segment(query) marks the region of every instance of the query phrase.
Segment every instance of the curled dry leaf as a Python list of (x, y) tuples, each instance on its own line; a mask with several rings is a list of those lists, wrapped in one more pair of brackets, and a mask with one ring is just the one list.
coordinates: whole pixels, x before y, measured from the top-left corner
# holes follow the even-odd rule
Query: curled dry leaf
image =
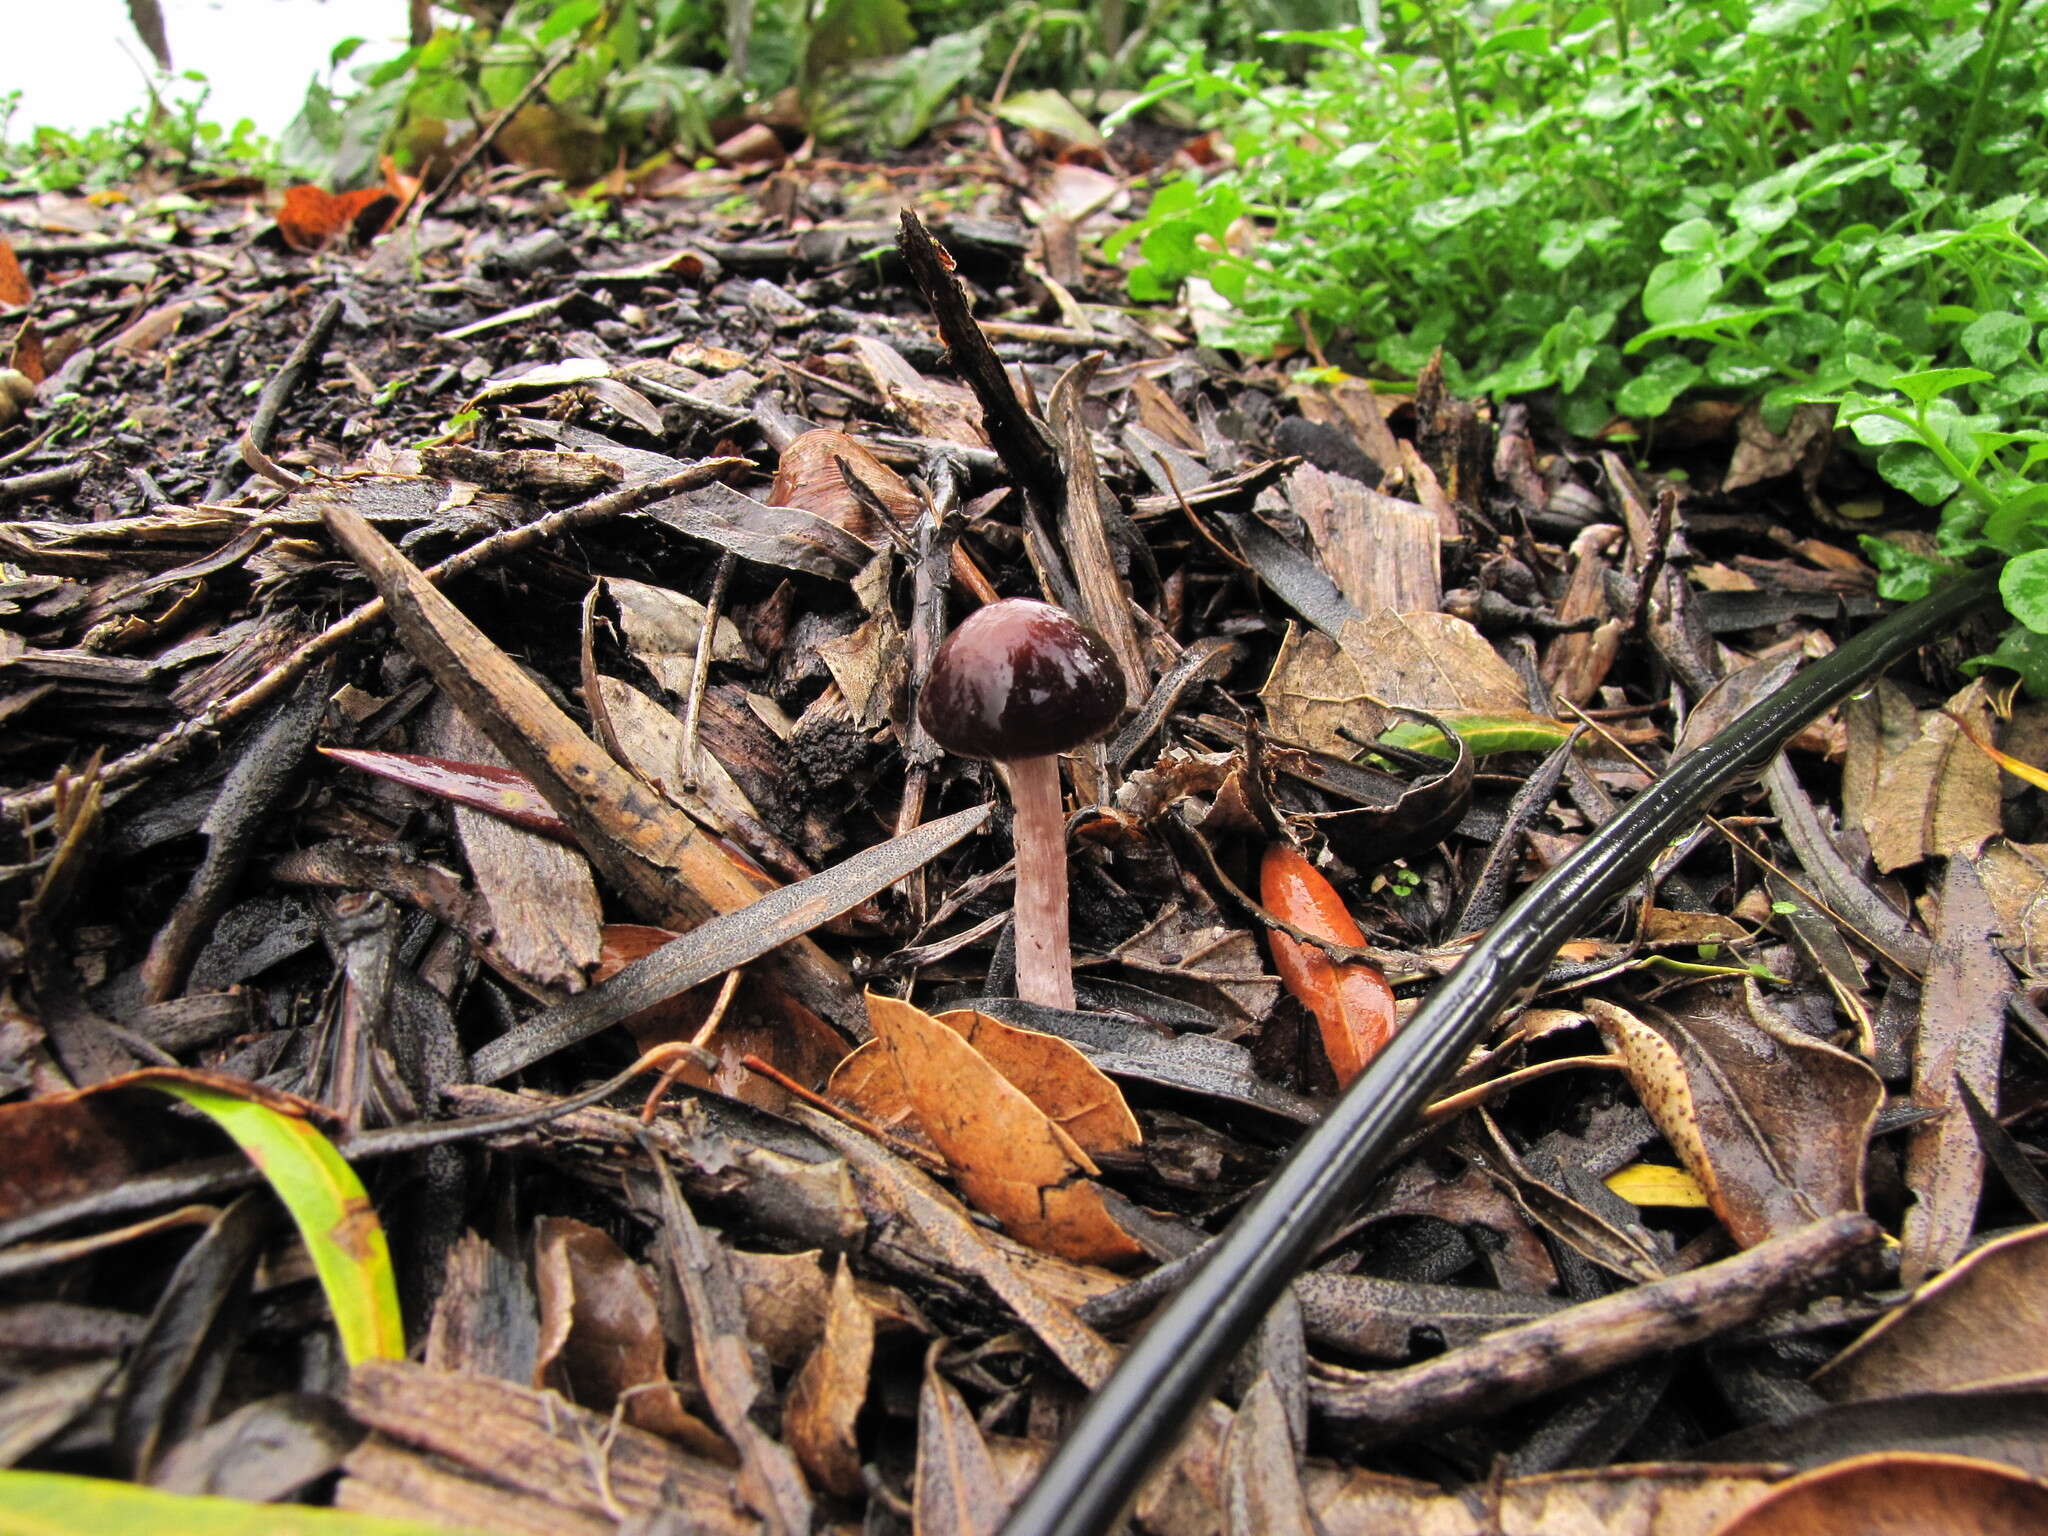
[(1077, 1262), (1118, 1264), (1141, 1257), (1141, 1247), (1107, 1214), (1100, 1191), (1089, 1178), (1098, 1171), (1088, 1153), (1062, 1127), (973, 1047), (960, 1033), (910, 1005), (869, 992), (866, 1003), (877, 1038), (895, 1062), (908, 1101), (920, 1125), (948, 1162), (964, 1196), (977, 1208), (999, 1218), (1019, 1241)]
[(1835, 1401), (1858, 1401), (1927, 1392), (1976, 1390), (2048, 1378), (2048, 1225), (2036, 1225), (1986, 1244), (1921, 1288), (1904, 1306), (1880, 1319), (1814, 1377), (1814, 1386)]
[[(781, 453), (767, 501), (771, 505), (801, 509), (834, 524), (872, 548), (883, 548), (890, 542), (888, 530), (879, 526), (871, 508), (878, 505), (900, 529), (909, 530), (922, 512), (922, 501), (902, 478), (850, 435), (821, 428), (798, 435)], [(860, 492), (849, 484), (849, 476), (859, 481)]]
[(1881, 1453), (1847, 1459), (1792, 1478), (1714, 1529), (1713, 1536), (1812, 1536), (1853, 1531), (1878, 1536), (2026, 1536), (2048, 1528), (2048, 1484), (1996, 1463), (1955, 1456)]
[(1775, 1016), (1752, 981), (1745, 981), (1740, 995), (1695, 988), (1678, 1011), (1644, 1008), (1639, 1015), (1602, 1000), (1589, 1000), (1588, 1011), (1616, 1050), (1639, 1097), (1736, 1241), (1745, 1248), (1833, 1213), (1860, 1210), (1866, 1141), (1883, 1097), (1882, 1084), (1866, 1062), (1797, 1031)]
[[(1277, 972), (1289, 991), (1316, 1017), (1326, 1055), (1341, 1087), (1349, 1085), (1393, 1035), (1398, 1025), (1394, 996), (1383, 972), (1366, 961), (1334, 961), (1328, 954), (1274, 929), (1267, 934)], [(1331, 884), (1300, 853), (1283, 843), (1268, 846), (1261, 863), (1261, 902), (1270, 912), (1305, 932), (1344, 946), (1363, 946), (1366, 938)]]
[(540, 1358), (536, 1361), (534, 1386), (557, 1386), (569, 1400), (603, 1412), (621, 1403), (626, 1421), (679, 1443), (696, 1454), (730, 1462), (732, 1450), (714, 1430), (684, 1409), (668, 1379), (666, 1343), (651, 1277), (600, 1230), (572, 1218), (544, 1217), (539, 1222), (535, 1258), (537, 1291), (541, 1310)]
[(857, 1417), (866, 1396), (875, 1335), (875, 1321), (843, 1259), (834, 1277), (824, 1335), (791, 1384), (783, 1410), (784, 1437), (813, 1481), (837, 1495), (852, 1497), (862, 1491), (861, 1462), (855, 1431)]

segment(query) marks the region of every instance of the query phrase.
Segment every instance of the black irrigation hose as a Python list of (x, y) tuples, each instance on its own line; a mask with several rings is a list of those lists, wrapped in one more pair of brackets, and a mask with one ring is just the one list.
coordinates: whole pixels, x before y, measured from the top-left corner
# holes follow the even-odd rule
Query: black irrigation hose
[(1973, 574), (1886, 618), (1811, 667), (1676, 764), (1518, 900), (1431, 994), (1424, 1006), (1292, 1152), (1265, 1187), (1211, 1247), (1210, 1255), (1134, 1343), (1003, 1527), (1003, 1536), (1104, 1536), (1123, 1514), (1152, 1466), (1175, 1446), (1187, 1422), (1280, 1293), (1343, 1214), (1355, 1204), (1424, 1103), (1523, 984), (1596, 910), (1621, 891), (1727, 787), (1763, 767), (1796, 731), (1912, 649), (1951, 629), (1994, 591), (1995, 570)]

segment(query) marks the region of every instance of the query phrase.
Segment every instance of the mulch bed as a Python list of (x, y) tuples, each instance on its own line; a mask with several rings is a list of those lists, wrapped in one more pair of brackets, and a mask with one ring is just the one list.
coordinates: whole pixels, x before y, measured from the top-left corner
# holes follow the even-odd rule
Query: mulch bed
[[(1304, 359), (1245, 365), (1198, 344), (1194, 315), (1125, 310), (1091, 239), (1129, 200), (1105, 171), (973, 154), (947, 165), (714, 172), (595, 224), (505, 177), (363, 247), (292, 252), (253, 199), (0, 202), (31, 295), (0, 322), (35, 327), (46, 375), (0, 452), (0, 1463), (506, 1531), (991, 1530), (1165, 1287), (1144, 1277), (1200, 1249), (1335, 1095), (1329, 1021), (1276, 977), (1265, 850), (1295, 844), (1333, 881), (1364, 935), (1323, 962), (1384, 973), (1405, 1016), (1523, 888), (1695, 744), (1879, 610), (1854, 531), (1907, 524), (1810, 409), (1776, 430), (1739, 405), (1695, 407), (1642, 442), (1564, 442), (1533, 407), (1458, 401), (1436, 376), (1380, 387)], [(1956, 634), (1827, 717), (1556, 957), (1263, 1329), (1136, 1516), (1147, 1531), (1711, 1531), (1799, 1469), (1864, 1451), (1956, 1451), (2048, 1474), (2039, 1341), (2043, 1020), (2028, 990), (2044, 868), (2040, 795), (2009, 791), (1973, 738), (2040, 761), (2041, 712), (1960, 669), (1990, 631)], [(997, 596), (1047, 597), (1097, 627), (1129, 686), (1118, 728), (1066, 760), (1076, 1009), (1014, 997), (1008, 799), (996, 769), (943, 754), (913, 724), (938, 638)], [(149, 1067), (310, 1116), (363, 1175), (391, 1249), (408, 1358), (347, 1363), (304, 1244), (213, 1125), (125, 1082)]]

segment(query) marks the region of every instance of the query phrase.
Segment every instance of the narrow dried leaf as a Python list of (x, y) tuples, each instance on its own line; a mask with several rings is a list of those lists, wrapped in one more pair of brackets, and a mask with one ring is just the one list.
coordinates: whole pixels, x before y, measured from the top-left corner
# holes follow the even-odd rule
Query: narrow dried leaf
[(1310, 1511), (1280, 1392), (1271, 1375), (1262, 1373), (1239, 1405), (1224, 1441), (1223, 1461), (1224, 1527), (1227, 1536), (1314, 1536), (1318, 1528)]
[[(1334, 961), (1327, 953), (1275, 929), (1267, 934), (1276, 970), (1286, 987), (1317, 1019), (1324, 1050), (1341, 1088), (1349, 1085), (1392, 1037), (1399, 1025), (1393, 991), (1380, 968), (1361, 960)], [(1261, 863), (1261, 903), (1277, 917), (1315, 937), (1346, 946), (1363, 946), (1366, 938), (1329, 881), (1292, 847), (1277, 843), (1268, 846)]]
[(317, 750), (327, 757), (450, 803), (476, 809), (560, 842), (573, 843), (573, 834), (526, 777), (506, 768), (485, 763), (454, 761), (434, 756), (321, 746)]
[(492, 1082), (684, 990), (743, 965), (797, 934), (804, 933), (864, 900), (930, 860), (986, 821), (990, 807), (981, 806), (920, 826), (915, 832), (883, 843), (805, 881), (771, 892), (749, 907), (714, 918), (627, 967), (609, 981), (515, 1028), (477, 1052), (472, 1066), (478, 1082)]
[(2001, 1384), (2048, 1378), (2048, 1226), (2036, 1225), (1986, 1244), (1923, 1286), (1903, 1306), (1882, 1318), (1816, 1374), (1813, 1385), (1835, 1401), (1856, 1401), (1937, 1391), (1976, 1391)]
[(1997, 919), (1972, 860), (1959, 856), (1950, 859), (1942, 889), (1938, 943), (1921, 995), (1920, 1019), (1914, 1047), (1913, 1106), (1936, 1112), (1936, 1117), (1914, 1129), (1907, 1148), (1906, 1183), (1916, 1198), (1902, 1225), (1901, 1279), (1911, 1286), (1960, 1257), (1974, 1231), (1986, 1160), (1957, 1085), (1965, 1082), (1985, 1106), (1996, 1109), (2005, 1023), (2005, 1003), (2014, 979), (1997, 945)]
[(815, 1484), (843, 1497), (853, 1497), (862, 1490), (861, 1461), (855, 1431), (857, 1417), (866, 1396), (875, 1335), (874, 1317), (861, 1297), (849, 1266), (842, 1259), (834, 1275), (824, 1335), (789, 1387), (783, 1414), (784, 1437)]
[(961, 1397), (928, 1360), (918, 1411), (918, 1448), (913, 1499), (914, 1536), (994, 1536), (1007, 1508), (1004, 1486), (974, 1419)]
[(1114, 1264), (1136, 1260), (1143, 1249), (1111, 1219), (1089, 1175), (1096, 1171), (1086, 1152), (952, 1029), (906, 1003), (869, 993), (867, 1001), (876, 1037), (890, 1049), (920, 1123), (946, 1159), (969, 1202), (1001, 1220), (1021, 1241), (1077, 1262)]

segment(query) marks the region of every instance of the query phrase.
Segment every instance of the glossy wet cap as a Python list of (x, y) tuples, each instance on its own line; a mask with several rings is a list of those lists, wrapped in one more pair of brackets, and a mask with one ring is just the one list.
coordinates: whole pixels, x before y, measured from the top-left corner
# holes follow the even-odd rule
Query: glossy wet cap
[(1033, 600), (1009, 599), (980, 608), (953, 631), (940, 646), (919, 704), (919, 721), (940, 745), (961, 756), (1009, 760), (1064, 752), (1105, 732), (1122, 714), (1126, 694), (1121, 674), (1104, 640), (1057, 607)]

